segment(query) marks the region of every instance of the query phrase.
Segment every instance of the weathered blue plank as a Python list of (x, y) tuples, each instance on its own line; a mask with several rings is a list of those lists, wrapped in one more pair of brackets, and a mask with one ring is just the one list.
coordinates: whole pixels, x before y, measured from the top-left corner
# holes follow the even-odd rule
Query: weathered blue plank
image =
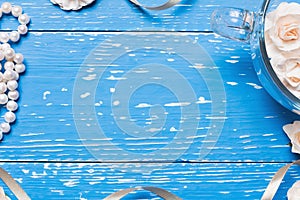
[[(227, 1), (223, 0), (219, 1), (213, 0), (201, 0), (197, 1), (193, 0), (183, 0), (180, 4), (173, 8), (164, 11), (156, 12), (143, 11), (143, 9), (139, 9), (127, 0), (99, 0), (97, 1), (89, 7), (84, 9), (79, 12), (67, 12), (63, 11), (57, 6), (52, 5), (49, 0), (42, 1), (28, 0), (12, 0), (11, 3), (21, 5), (24, 9), (32, 18), (30, 29), (43, 31), (48, 30), (66, 30), (99, 31), (150, 30), (200, 31), (205, 31), (210, 30), (210, 15), (215, 8), (222, 6), (232, 6), (253, 9), (260, 4), (259, 1), (233, 1), (235, 0)], [(153, 6), (156, 1), (153, 1), (147, 4)], [(0, 26), (3, 28), (10, 27), (10, 25), (6, 26)]]
[[(34, 199), (88, 199), (101, 199), (116, 191), (130, 187), (147, 186), (154, 186), (163, 188), (185, 199), (237, 199), (258, 200), (262, 195), (269, 181), (278, 169), (285, 164), (233, 163), (215, 163), (173, 164), (169, 165), (163, 164), (120, 164), (78, 163), (5, 163), (0, 165), (10, 173), (21, 185), (26, 192)], [(288, 173), (281, 186), (275, 199), (286, 199), (286, 193), (288, 189), (293, 183), (299, 179), (299, 167), (294, 166)], [(142, 196), (139, 193), (131, 195), (129, 199), (136, 199), (137, 197), (145, 199), (159, 199), (144, 192)], [(137, 173), (138, 169), (147, 168), (151, 166), (157, 169), (150, 174), (145, 173), (143, 174)], [(5, 191), (11, 195), (8, 190)], [(136, 171), (129, 171), (132, 169)]]
[[(166, 54), (163, 49), (155, 50), (138, 48), (117, 58), (110, 67), (104, 70), (103, 77), (94, 76), (100, 66), (91, 66), (86, 75), (77, 77), (82, 63), (92, 50), (98, 46), (98, 60), (114, 58), (121, 43), (113, 43), (120, 37), (130, 38), (123, 43), (134, 43), (132, 37), (135, 33), (124, 34), (82, 33), (36, 33), (32, 32), (16, 47), (16, 51), (24, 53), (28, 69), (20, 82), (21, 91), (20, 108), (17, 114), (18, 119), (11, 132), (0, 145), (0, 160), (49, 160), (71, 161), (100, 160), (105, 161), (128, 160), (169, 160), (162, 156), (155, 156), (150, 159), (147, 156), (171, 143), (176, 135), (181, 133), (179, 129), (182, 120), (181, 110), (190, 104), (197, 105), (199, 109), (199, 115), (194, 111), (188, 111), (189, 116), (184, 120), (198, 120), (196, 135), (189, 138), (185, 138), (174, 146), (168, 146), (165, 150), (170, 160), (208, 161), (290, 161), (296, 158), (290, 151), (288, 139), (280, 128), (284, 125), (300, 118), (277, 104), (261, 87), (253, 68), (249, 52), (249, 46), (227, 40), (211, 34), (173, 34), (168, 33), (146, 34), (140, 34), (137, 38), (150, 40), (148, 44), (159, 45), (163, 48), (181, 49), (182, 38), (194, 41), (206, 49), (207, 53), (213, 58), (216, 67), (209, 66), (201, 67), (202, 63), (198, 63), (200, 70), (207, 69), (221, 74), (223, 84), (210, 91), (208, 83), (215, 78), (207, 75), (202, 76), (198, 73), (197, 69), (180, 57), (182, 52)], [(143, 81), (147, 75), (147, 70), (135, 68), (149, 63), (157, 63), (167, 67), (168, 71), (173, 69), (183, 77), (181, 81), (188, 81), (196, 98), (188, 102), (179, 102), (169, 89), (162, 87), (164, 82), (157, 82), (153, 85), (145, 85), (137, 90), (131, 95), (119, 94), (116, 88), (118, 83), (134, 84), (138, 81)], [(105, 138), (99, 141), (100, 136), (96, 134), (87, 139), (79, 135), (74, 122), (74, 118), (88, 127), (94, 123), (84, 112), (82, 117), (74, 114), (74, 108), (80, 108), (80, 104), (74, 104), (74, 95), (79, 88), (74, 88), (75, 80), (82, 80), (92, 83), (99, 78), (99, 81), (96, 85), (94, 101), (86, 109), (94, 109), (97, 122), (105, 134)], [(150, 119), (156, 120), (149, 115), (149, 105), (161, 104), (167, 112), (166, 122), (163, 127), (162, 131), (146, 128), (152, 127)], [(118, 123), (124, 119), (131, 119), (145, 130), (149, 130), (157, 133), (155, 137), (132, 136), (133, 131), (121, 130)], [(121, 102), (111, 100), (117, 96), (130, 98), (128, 107), (132, 115), (127, 118), (112, 113)], [(210, 122), (218, 123), (222, 131), (216, 143), (207, 136), (216, 129)], [(223, 86), (225, 90), (226, 99), (215, 102), (211, 102), (213, 95), (223, 95)], [(225, 106), (226, 112), (219, 110), (218, 116), (212, 113), (212, 106)], [(115, 147), (119, 147), (126, 154), (138, 153), (134, 159), (122, 155)], [(160, 41), (174, 37), (178, 38), (176, 45)], [(134, 67), (137, 71), (134, 76), (124, 81), (121, 77), (126, 77)], [(176, 83), (173, 76), (167, 76), (162, 80)], [(82, 142), (86, 142), (94, 156), (88, 151)], [(206, 55), (199, 52), (199, 56), (202, 60)], [(107, 46), (102, 44), (105, 40), (111, 44)], [(157, 122), (163, 123), (163, 118), (157, 118)], [(183, 131), (196, 131), (188, 127)], [(83, 93), (82, 100), (90, 95)], [(193, 52), (186, 51), (185, 57)], [(218, 136), (218, 132), (213, 132), (214, 136)], [(167, 73), (163, 67), (162, 73)], [(115, 115), (121, 118), (115, 119)]]

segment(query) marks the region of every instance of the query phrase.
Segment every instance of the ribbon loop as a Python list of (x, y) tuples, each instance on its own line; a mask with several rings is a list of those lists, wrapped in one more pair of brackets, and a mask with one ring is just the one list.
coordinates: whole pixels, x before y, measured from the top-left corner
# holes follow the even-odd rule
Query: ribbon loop
[(265, 191), (261, 199), (262, 200), (272, 200), (276, 193), (285, 175), (290, 167), (296, 164), (299, 165), (300, 165), (300, 160), (298, 160), (294, 162), (286, 165), (278, 170), (270, 182)]
[(159, 6), (153, 6), (155, 7), (150, 6), (146, 6), (142, 4), (137, 0), (130, 0), (132, 3), (138, 6), (145, 8), (149, 10), (157, 10), (155, 11), (164, 10), (170, 8), (174, 6), (180, 2), (182, 0), (169, 0), (165, 3)]
[(130, 188), (122, 190), (119, 191), (114, 193), (103, 199), (104, 200), (119, 200), (124, 197), (128, 195), (130, 193), (137, 190), (144, 190), (149, 191), (157, 195), (165, 200), (182, 200), (182, 199), (175, 195), (163, 189), (155, 187), (141, 187), (139, 188)]
[(12, 176), (7, 173), (4, 169), (0, 168), (0, 177), (2, 180), (8, 187), (18, 199), (19, 200), (31, 200), (30, 198), (17, 182), (14, 180)]

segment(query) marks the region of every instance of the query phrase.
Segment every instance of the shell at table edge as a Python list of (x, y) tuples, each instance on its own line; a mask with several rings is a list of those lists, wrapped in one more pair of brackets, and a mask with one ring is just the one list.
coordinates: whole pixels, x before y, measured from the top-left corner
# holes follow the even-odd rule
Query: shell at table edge
[(61, 9), (66, 10), (78, 10), (85, 6), (89, 5), (90, 4), (96, 0), (50, 0), (53, 4), (57, 4), (59, 5)]

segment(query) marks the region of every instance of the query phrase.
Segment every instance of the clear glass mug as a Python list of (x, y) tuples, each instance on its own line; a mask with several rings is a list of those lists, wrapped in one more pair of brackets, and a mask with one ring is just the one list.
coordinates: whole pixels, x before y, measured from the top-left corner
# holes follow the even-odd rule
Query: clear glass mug
[(275, 9), (281, 2), (293, 2), (300, 3), (300, 0), (289, 1), (271, 0), (264, 0), (259, 10), (255, 12), (237, 8), (221, 8), (213, 11), (211, 25), (215, 33), (232, 39), (246, 42), (250, 42), (254, 67), (260, 81), (263, 86), (267, 91), (275, 100), (288, 109), (300, 115), (300, 99), (293, 95), (286, 87), (278, 77), (271, 64), (267, 53), (265, 39), (265, 20), (266, 14)]

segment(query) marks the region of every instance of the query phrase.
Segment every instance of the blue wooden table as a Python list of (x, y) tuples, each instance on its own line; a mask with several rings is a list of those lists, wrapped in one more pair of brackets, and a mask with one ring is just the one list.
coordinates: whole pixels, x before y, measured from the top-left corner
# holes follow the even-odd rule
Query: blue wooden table
[[(222, 6), (232, 6), (256, 10), (261, 1), (185, 0), (171, 9), (157, 12), (144, 10), (125, 0), (98, 0), (90, 6), (79, 11), (65, 12), (48, 1), (12, 0), (12, 4), (21, 5), (26, 13), (31, 16), (30, 31), (14, 48), (25, 55), (27, 70), (20, 80), (20, 108), (16, 114), (18, 119), (0, 145), (0, 165), (17, 180), (32, 199), (101, 199), (116, 191), (130, 187), (145, 186), (156, 186), (170, 191), (184, 199), (260, 199), (268, 183), (279, 168), (300, 157), (290, 152), (289, 140), (282, 130), (282, 126), (300, 118), (274, 101), (260, 84), (252, 64), (249, 44), (232, 41), (214, 34), (210, 27), (210, 16), (213, 10)], [(299, 168), (295, 166), (288, 172), (275, 199), (286, 199), (286, 191), (300, 177)], [(18, 22), (5, 15), (0, 24), (3, 30), (14, 29)], [(145, 192), (131, 194), (127, 199), (157, 199), (157, 197)], [(154, 4), (158, 1), (150, 1), (149, 5)]]

